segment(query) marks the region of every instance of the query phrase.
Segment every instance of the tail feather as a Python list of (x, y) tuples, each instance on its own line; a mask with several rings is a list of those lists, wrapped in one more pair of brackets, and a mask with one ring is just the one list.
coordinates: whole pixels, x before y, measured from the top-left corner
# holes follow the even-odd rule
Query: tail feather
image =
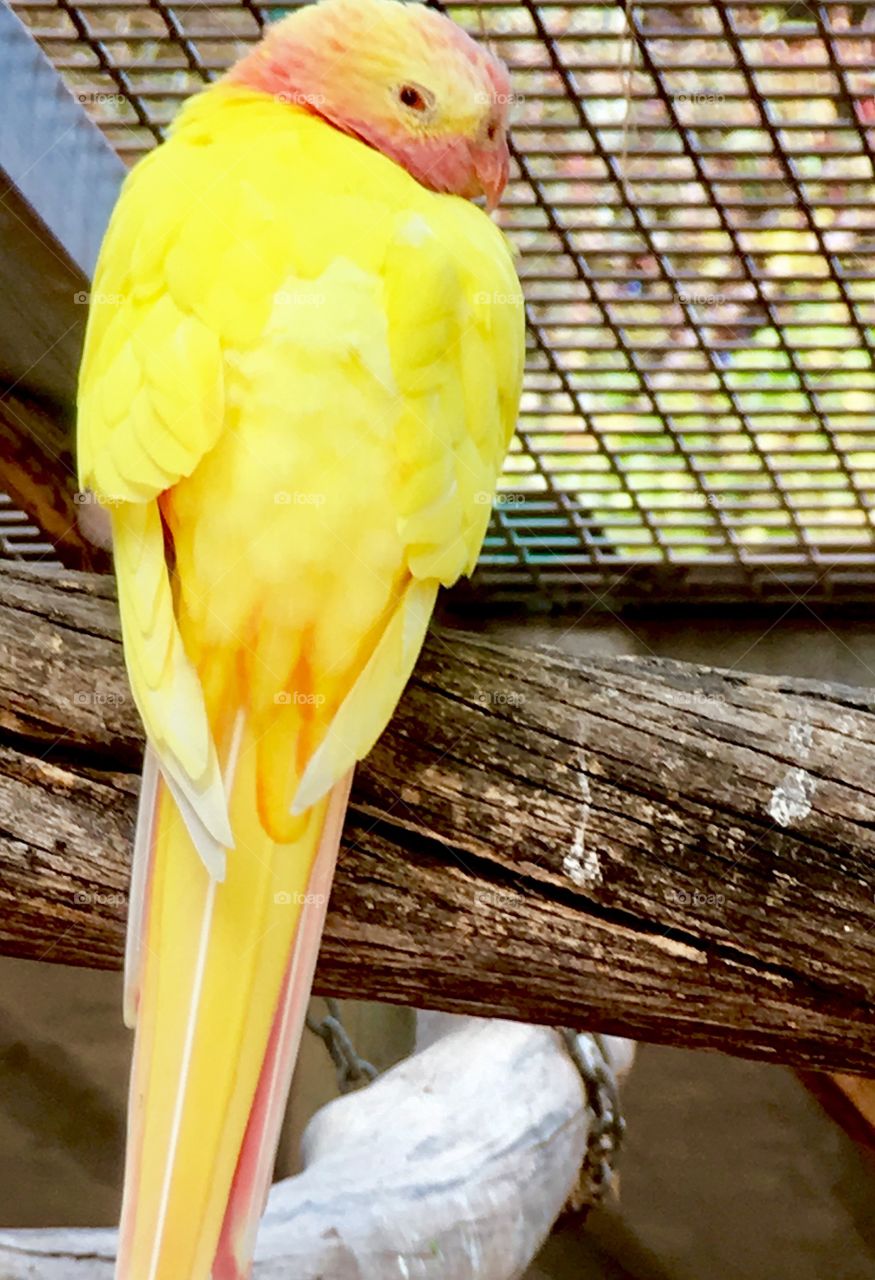
[(124, 996), (123, 1013), (125, 1025), (130, 1028), (135, 1027), (140, 991), (150, 875), (154, 846), (158, 799), (159, 771), (157, 757), (151, 746), (147, 746), (144, 759), (133, 856), (124, 964)]
[(352, 777), (352, 771), (332, 789), (325, 821), (280, 999), (276, 1010), (269, 1043), (234, 1178), (212, 1273), (212, 1280), (245, 1280), (250, 1272), (257, 1230), (269, 1191), (283, 1117), (296, 1060), (323, 928)]
[(129, 1120), (128, 1153), (117, 1278), (125, 1280), (206, 1280), (224, 1256), (238, 1268), (224, 1274), (245, 1277), (266, 1189), (325, 909), (301, 918), (301, 908), (312, 889), (314, 867), (326, 898), (346, 799), (339, 783), (331, 802), (323, 800), (304, 816), (300, 835), (290, 844), (276, 844), (258, 821), (256, 735), (241, 714), (222, 754), (235, 848), (228, 858), (226, 879), (220, 884), (205, 868), (164, 778), (158, 779), (148, 897), (140, 955), (141, 978)]

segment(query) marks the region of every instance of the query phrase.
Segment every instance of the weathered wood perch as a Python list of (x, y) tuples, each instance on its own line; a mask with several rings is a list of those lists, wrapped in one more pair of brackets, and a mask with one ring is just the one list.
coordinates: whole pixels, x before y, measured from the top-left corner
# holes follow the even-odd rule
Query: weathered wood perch
[[(756, 677), (649, 659), (578, 661), (548, 651), (508, 649), (459, 632), (433, 634), (393, 722), (357, 778), (318, 971), (318, 990), (452, 1010), (599, 1029), (646, 1040), (701, 1046), (803, 1066), (872, 1073), (875, 1062), (875, 694), (826, 684)], [(104, 967), (119, 964), (140, 735), (122, 670), (111, 581), (68, 572), (42, 576), (14, 567), (0, 572), (0, 949), (16, 955)]]
[[(539, 1248), (577, 1182), (593, 1117), (585, 1104), (581, 1077), (555, 1031), (521, 1024), (422, 1014), (415, 1053), (364, 1090), (328, 1104), (311, 1121), (303, 1139), (304, 1171), (273, 1186), (258, 1238), (254, 1280), (487, 1280), (518, 1280)], [(117, 1236), (115, 1230), (6, 1230), (0, 1229), (0, 1277), (4, 1280), (112, 1280)], [(604, 1047), (614, 1080), (622, 1078), (632, 1061), (632, 1045), (608, 1036)]]

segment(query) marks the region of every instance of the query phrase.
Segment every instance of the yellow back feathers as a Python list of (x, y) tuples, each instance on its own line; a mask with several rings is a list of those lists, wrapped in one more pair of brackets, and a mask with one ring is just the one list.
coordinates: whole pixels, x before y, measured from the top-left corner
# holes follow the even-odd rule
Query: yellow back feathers
[[(214, 833), (223, 825), (209, 805), (214, 776), (203, 748), (204, 711), (187, 682), (176, 679), (173, 714), (163, 705), (177, 655), (177, 625), (190, 661), (200, 669), (208, 653), (243, 652), (227, 678), (232, 699), (251, 698), (256, 713), (275, 717), (275, 699), (301, 679), (294, 656), (307, 636), (315, 737), (324, 736), (330, 716), (362, 670), (393, 610), (413, 580), (449, 583), (473, 567), (488, 519), (489, 501), (515, 421), (522, 366), (522, 307), (510, 251), (492, 222), (468, 202), (428, 192), (399, 166), (305, 111), (240, 87), (219, 84), (185, 106), (170, 140), (140, 164), (128, 179), (100, 257), (81, 379), (79, 436), (81, 483), (111, 505), (121, 534), (131, 522), (123, 508), (159, 500), (174, 546), (177, 587), (173, 611), (152, 578), (164, 552), (159, 522), (144, 536), (137, 518), (135, 557), (122, 544), (120, 564), (147, 565), (148, 603), (123, 614), (132, 685), (144, 718), (170, 768), (190, 777), (189, 799)], [(282, 664), (260, 652), (266, 644), (283, 650)]]

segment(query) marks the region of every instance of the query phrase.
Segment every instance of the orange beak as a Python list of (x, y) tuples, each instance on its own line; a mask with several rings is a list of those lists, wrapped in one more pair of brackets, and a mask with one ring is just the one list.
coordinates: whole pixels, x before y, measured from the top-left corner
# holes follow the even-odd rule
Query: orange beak
[(506, 141), (502, 141), (498, 147), (479, 148), (473, 152), (473, 161), (477, 182), (486, 200), (487, 211), (491, 212), (498, 206), (508, 180), (509, 170), (509, 153)]

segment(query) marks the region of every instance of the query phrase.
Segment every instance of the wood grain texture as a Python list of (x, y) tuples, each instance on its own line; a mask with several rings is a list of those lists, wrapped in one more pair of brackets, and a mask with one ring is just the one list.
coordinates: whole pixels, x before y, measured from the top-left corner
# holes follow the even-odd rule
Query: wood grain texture
[[(863, 1072), (875, 1069), (875, 696), (865, 691), (800, 680), (755, 677), (655, 659), (571, 660), (551, 651), (510, 649), (458, 632), (433, 633), (391, 725), (357, 777), (317, 975), (317, 990), (448, 1010), (599, 1029), (646, 1040), (710, 1048), (807, 1067)], [(105, 578), (14, 568), (0, 572), (0, 948), (13, 954), (98, 966), (120, 963), (125, 889), (141, 743), (138, 722), (124, 680), (111, 582)]]

